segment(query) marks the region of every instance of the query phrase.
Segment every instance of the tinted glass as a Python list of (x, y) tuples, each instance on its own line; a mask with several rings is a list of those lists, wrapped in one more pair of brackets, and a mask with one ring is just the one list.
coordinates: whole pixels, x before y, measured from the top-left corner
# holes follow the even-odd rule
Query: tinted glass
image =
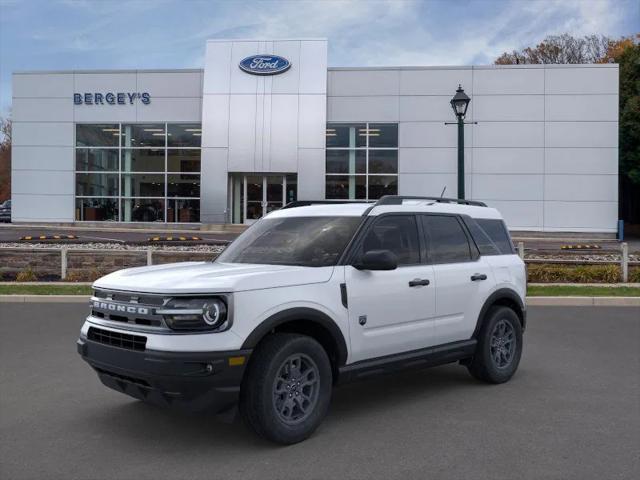
[(366, 199), (366, 175), (338, 176), (328, 175), (326, 178), (326, 199)]
[(122, 174), (122, 196), (131, 197), (164, 197), (165, 178), (163, 174)]
[(169, 147), (200, 147), (202, 131), (200, 124), (168, 124), (168, 137), (167, 141)]
[(352, 148), (365, 147), (367, 138), (366, 131), (366, 124), (328, 124), (326, 128), (326, 146), (331, 147)]
[(81, 171), (113, 171), (118, 172), (118, 149), (106, 149), (102, 148), (98, 149), (90, 148), (78, 148), (76, 151), (76, 170)]
[(200, 200), (192, 200), (170, 199), (167, 205), (167, 222), (177, 222), (181, 223), (198, 222), (200, 221)]
[(366, 150), (326, 150), (326, 173), (342, 173), (347, 174), (362, 173), (366, 173)]
[(200, 172), (200, 162), (201, 152), (199, 149), (195, 150), (179, 149), (172, 150), (167, 150), (167, 168), (169, 172), (179, 172), (186, 173), (191, 172), (196, 173)]
[(479, 225), (498, 248), (501, 254), (514, 254), (514, 248), (507, 229), (503, 221), (498, 219), (476, 219), (476, 221)]
[(86, 173), (76, 173), (76, 196), (118, 196), (118, 174)]
[(181, 175), (169, 174), (167, 177), (167, 193), (168, 197), (200, 197), (200, 175)]
[(165, 168), (165, 150), (156, 148), (152, 149), (122, 149), (122, 172), (164, 172)]
[(394, 216), (396, 215), (379, 218), (367, 233), (363, 241), (361, 249), (361, 255), (371, 250), (388, 250), (396, 254), (399, 265), (408, 265), (420, 263), (420, 248), (415, 216)]
[(398, 147), (398, 124), (379, 124), (371, 123), (369, 126), (369, 147), (388, 148), (393, 148)]
[(119, 133), (120, 129), (118, 124), (98, 124), (90, 125), (76, 124), (76, 146), (115, 147), (119, 146)]
[(156, 199), (132, 198), (127, 198), (121, 200), (122, 208), (122, 221), (131, 222), (145, 222), (164, 221), (164, 200)]
[(262, 218), (242, 234), (217, 258), (216, 262), (294, 265), (317, 267), (335, 265), (361, 221), (361, 217), (291, 217), (287, 218)]
[(398, 170), (398, 150), (369, 150), (369, 173), (372, 174), (379, 173), (396, 174)]
[(117, 199), (89, 198), (83, 198), (81, 199), (76, 199), (76, 210), (75, 217), (76, 221), (118, 221), (118, 203)]
[(399, 178), (396, 176), (369, 176), (369, 199), (378, 199), (385, 195), (396, 195), (398, 190), (397, 182)]
[(122, 146), (129, 147), (164, 147), (165, 143), (166, 133), (164, 124), (137, 124), (133, 125), (122, 125)]
[(501, 253), (494, 242), (473, 218), (467, 217), (463, 217), (463, 221), (467, 226), (473, 239), (482, 255), (498, 255)]
[(429, 252), (429, 258), (432, 263), (451, 263), (466, 262), (471, 260), (471, 255), (470, 246), (464, 231), (456, 217), (450, 216), (428, 216), (421, 216), (424, 228), (427, 233)]

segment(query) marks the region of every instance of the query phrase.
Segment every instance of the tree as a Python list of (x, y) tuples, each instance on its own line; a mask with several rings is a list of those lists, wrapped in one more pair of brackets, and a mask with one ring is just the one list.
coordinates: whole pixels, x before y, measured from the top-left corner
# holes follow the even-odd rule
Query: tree
[(548, 36), (535, 47), (528, 47), (519, 51), (505, 52), (495, 60), (495, 64), (501, 65), (514, 64), (580, 64), (599, 63), (605, 58), (612, 42), (608, 37), (595, 35), (586, 36), (582, 38), (577, 38), (567, 34)]
[(631, 223), (640, 224), (640, 34), (614, 40), (607, 37), (594, 35), (577, 38), (567, 34), (556, 36), (548, 36), (534, 48), (528, 47), (519, 51), (505, 52), (495, 60), (495, 64), (504, 65), (510, 64), (599, 63), (618, 63), (620, 79), (619, 92), (619, 135), (620, 217)]
[(11, 120), (8, 118), (0, 118), (0, 203), (11, 197)]

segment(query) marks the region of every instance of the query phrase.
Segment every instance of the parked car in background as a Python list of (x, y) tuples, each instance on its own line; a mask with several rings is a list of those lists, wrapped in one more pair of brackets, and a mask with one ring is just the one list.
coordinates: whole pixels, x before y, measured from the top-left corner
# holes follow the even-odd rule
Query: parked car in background
[(1, 204), (0, 205), (0, 222), (5, 222), (10, 223), (11, 221), (11, 200), (7, 200)]

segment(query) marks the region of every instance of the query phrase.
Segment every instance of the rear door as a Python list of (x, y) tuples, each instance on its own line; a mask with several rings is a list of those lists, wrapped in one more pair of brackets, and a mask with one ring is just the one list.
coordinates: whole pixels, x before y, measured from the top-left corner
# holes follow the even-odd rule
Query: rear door
[(435, 344), (434, 332), (435, 299), (433, 267), (422, 262), (423, 257), (416, 215), (410, 214), (391, 214), (377, 217), (364, 233), (353, 257), (352, 264), (364, 253), (370, 250), (391, 250), (398, 258), (398, 268), (390, 271), (375, 271), (359, 270), (350, 265), (345, 266), (352, 361), (356, 361), (419, 349)]
[(483, 260), (462, 221), (457, 215), (444, 215), (426, 214), (420, 216), (423, 229), (427, 243), (428, 258), (434, 269), (436, 306), (435, 334), (439, 344), (469, 339), (474, 331), (477, 319), (484, 300), (488, 295), (494, 282), (492, 271), (487, 262)]

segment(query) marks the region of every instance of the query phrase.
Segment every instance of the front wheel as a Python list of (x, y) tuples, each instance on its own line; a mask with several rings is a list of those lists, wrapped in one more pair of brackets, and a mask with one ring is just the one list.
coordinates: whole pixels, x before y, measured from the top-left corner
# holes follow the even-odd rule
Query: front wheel
[(269, 440), (283, 444), (291, 444), (299, 442), (309, 437), (319, 425), (327, 413), (330, 401), (332, 388), (332, 372), (329, 359), (323, 347), (311, 337), (290, 333), (278, 333), (269, 336), (260, 343), (252, 356), (248, 371), (241, 387), (240, 404), (240, 411), (247, 424), (260, 435)]
[(475, 355), (468, 366), (468, 370), (474, 378), (490, 383), (498, 384), (506, 382), (516, 373), (521, 357), (523, 344), (522, 339), (522, 330), (519, 318), (513, 310), (507, 307), (497, 306), (490, 309), (487, 313), (487, 317), (480, 331)]

